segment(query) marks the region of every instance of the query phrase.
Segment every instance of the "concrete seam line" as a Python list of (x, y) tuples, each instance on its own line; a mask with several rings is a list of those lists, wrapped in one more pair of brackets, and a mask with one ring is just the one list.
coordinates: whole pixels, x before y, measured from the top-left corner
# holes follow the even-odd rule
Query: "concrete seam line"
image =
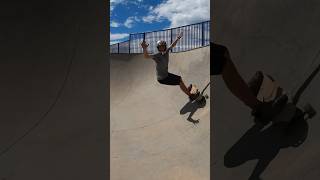
[(71, 69), (76, 52), (77, 47), (79, 39), (79, 33), (80, 29), (79, 25), (76, 25), (76, 31), (77, 35), (75, 37), (74, 44), (70, 58), (69, 63), (67, 66), (67, 71), (65, 77), (62, 82), (62, 84), (59, 90), (58, 91), (56, 98), (54, 99), (52, 103), (49, 107), (47, 111), (44, 112), (44, 113), (36, 123), (28, 129), (27, 129), (25, 133), (24, 133), (15, 140), (8, 146), (1, 151), (0, 153), (0, 157), (7, 153), (8, 152), (17, 144), (21, 141), (28, 135), (37, 127), (41, 124), (40, 123), (44, 121), (47, 116), (53, 109), (62, 95), (62, 93), (65, 87), (70, 75)]

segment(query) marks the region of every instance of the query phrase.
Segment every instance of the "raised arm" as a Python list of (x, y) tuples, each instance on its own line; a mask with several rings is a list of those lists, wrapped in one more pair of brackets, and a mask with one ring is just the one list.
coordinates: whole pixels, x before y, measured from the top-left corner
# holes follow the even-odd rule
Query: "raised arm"
[(144, 57), (147, 58), (152, 58), (148, 53), (147, 47), (150, 45), (148, 44), (143, 40), (141, 44), (141, 45), (143, 49)]
[(168, 50), (169, 50), (176, 46), (176, 45), (183, 35), (183, 32), (180, 32), (175, 41), (169, 46)]

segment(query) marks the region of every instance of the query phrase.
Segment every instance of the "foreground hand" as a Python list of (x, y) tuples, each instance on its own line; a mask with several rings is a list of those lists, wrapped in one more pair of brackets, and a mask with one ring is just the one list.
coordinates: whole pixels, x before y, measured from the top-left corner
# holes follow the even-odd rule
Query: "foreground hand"
[(183, 32), (180, 32), (177, 38), (179, 39), (183, 36)]

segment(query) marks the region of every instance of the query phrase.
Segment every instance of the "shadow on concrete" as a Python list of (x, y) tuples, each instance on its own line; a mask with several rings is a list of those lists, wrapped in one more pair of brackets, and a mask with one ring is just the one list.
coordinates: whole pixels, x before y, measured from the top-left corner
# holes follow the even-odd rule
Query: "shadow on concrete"
[(196, 111), (200, 108), (201, 108), (205, 107), (206, 103), (206, 99), (204, 97), (203, 100), (196, 102), (198, 101), (190, 101), (184, 105), (180, 111), (181, 116), (182, 115), (185, 114), (189, 112), (190, 113), (187, 119), (188, 121), (194, 123), (192, 124), (196, 124), (199, 123), (200, 119), (193, 119), (192, 117)]
[(257, 159), (258, 161), (251, 175), (248, 179), (251, 180), (261, 180), (260, 176), (264, 171), (270, 163), (277, 155), (281, 149), (291, 147), (298, 147), (304, 142), (307, 137), (308, 133), (308, 125), (307, 120), (300, 116), (300, 118), (294, 118), (290, 124), (284, 124), (271, 125), (265, 128), (261, 125), (255, 124), (230, 148), (224, 157), (224, 165), (229, 168), (231, 168), (239, 166), (250, 160), (254, 160)]
[[(319, 64), (306, 79), (299, 88), (295, 94), (292, 101), (293, 101), (293, 104), (297, 104), (302, 94), (305, 90), (310, 84), (316, 75), (319, 73), (320, 69), (320, 64)], [(316, 55), (314, 59), (314, 60), (318, 59), (318, 58), (320, 55), (320, 50), (319, 50)]]
[[(187, 119), (188, 121), (194, 123), (192, 124), (196, 124), (199, 123), (200, 119), (194, 120), (192, 117), (196, 111), (200, 108), (202, 108), (206, 106), (206, 98), (204, 98), (200, 101), (190, 101), (185, 104), (180, 111), (180, 114), (183, 115), (189, 112), (191, 112), (190, 113)], [(202, 90), (200, 94), (203, 95), (203, 94), (210, 84), (210, 82), (207, 83), (207, 84)]]

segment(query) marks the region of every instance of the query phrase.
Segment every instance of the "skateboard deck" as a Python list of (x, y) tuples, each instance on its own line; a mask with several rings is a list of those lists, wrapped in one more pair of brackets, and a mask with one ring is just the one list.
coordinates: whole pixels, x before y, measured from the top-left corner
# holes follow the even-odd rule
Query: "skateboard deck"
[(198, 94), (197, 98), (193, 101), (195, 101), (199, 102), (205, 99), (207, 99), (210, 97), (206, 94), (204, 94), (204, 92), (208, 86), (210, 84), (208, 83), (204, 89), (203, 89), (201, 93), (200, 94), (199, 90), (195, 84), (192, 84), (192, 86), (190, 92), (192, 94)]

